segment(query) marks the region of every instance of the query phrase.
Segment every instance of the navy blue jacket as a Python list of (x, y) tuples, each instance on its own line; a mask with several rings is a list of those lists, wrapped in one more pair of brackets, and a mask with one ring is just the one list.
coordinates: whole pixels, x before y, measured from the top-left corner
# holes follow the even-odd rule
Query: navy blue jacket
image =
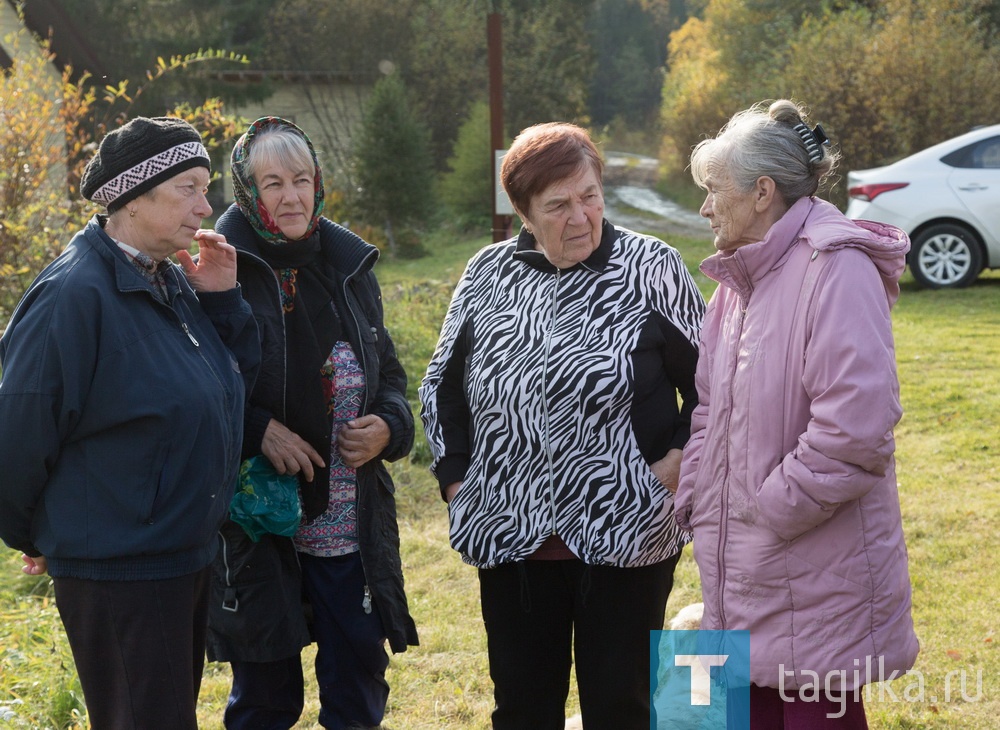
[(155, 299), (151, 287), (94, 218), (35, 280), (16, 309), (0, 342), (0, 536), (9, 546), (32, 555), (45, 555), (52, 576), (105, 580), (167, 579), (197, 571), (210, 563), (217, 548), (215, 533), (228, 511), (240, 455), (245, 394), (250, 389), (261, 358), (256, 323), (239, 290), (195, 294), (177, 265), (166, 274), (169, 305)]

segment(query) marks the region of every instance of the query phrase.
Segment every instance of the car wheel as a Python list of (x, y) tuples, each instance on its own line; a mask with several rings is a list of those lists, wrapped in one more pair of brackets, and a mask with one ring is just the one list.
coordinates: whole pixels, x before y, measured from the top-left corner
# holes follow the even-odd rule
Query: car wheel
[(976, 279), (982, 268), (982, 252), (973, 234), (965, 227), (954, 224), (938, 224), (927, 228), (913, 239), (909, 260), (911, 271), (918, 284), (930, 288), (958, 288), (968, 286)]

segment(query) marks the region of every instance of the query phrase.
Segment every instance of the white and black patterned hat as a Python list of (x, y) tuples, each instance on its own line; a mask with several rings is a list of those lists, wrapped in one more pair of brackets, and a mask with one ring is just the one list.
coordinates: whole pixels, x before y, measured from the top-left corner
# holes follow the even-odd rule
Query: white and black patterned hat
[(109, 213), (113, 213), (130, 201), (164, 181), (190, 168), (201, 166), (211, 169), (210, 159), (197, 130), (184, 120), (173, 117), (136, 117), (121, 127), (108, 133), (101, 142), (97, 153), (87, 166), (82, 177), (80, 189), (84, 198), (105, 205)]

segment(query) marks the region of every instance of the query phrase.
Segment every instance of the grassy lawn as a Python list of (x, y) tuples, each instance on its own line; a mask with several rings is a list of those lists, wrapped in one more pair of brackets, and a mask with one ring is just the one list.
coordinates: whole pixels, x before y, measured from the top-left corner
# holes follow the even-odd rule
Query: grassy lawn
[[(871, 727), (883, 730), (962, 728), (966, 730), (996, 729), (1000, 708), (1000, 650), (996, 639), (998, 583), (993, 563), (1000, 518), (1000, 472), (997, 437), (1000, 432), (1000, 274), (987, 274), (969, 289), (951, 292), (918, 291), (907, 274), (894, 316), (899, 370), (905, 414), (896, 434), (901, 501), (910, 554), (915, 616), (922, 647), (915, 673), (866, 694)], [(475, 573), (448, 546), (445, 508), (426, 468), (427, 446), (420, 433), (412, 459), (394, 465), (408, 593), (421, 636), (421, 645), (391, 659), (389, 679), (392, 689), (385, 726), (394, 730), (476, 730), (488, 727), (492, 701)], [(86, 728), (81, 694), (47, 579), (21, 576), (14, 551), (0, 552), (0, 728)], [(425, 243), (431, 257), (378, 264), (388, 322), (410, 377), (410, 397), (416, 409), (416, 388), (433, 349), (451, 291), (467, 260), (488, 239), (460, 240), (442, 233)], [(228, 667), (208, 664), (201, 693), (201, 727), (210, 730), (220, 727), (229, 684)], [(667, 614), (700, 599), (697, 572), (687, 549), (678, 570)], [(691, 270), (713, 249), (708, 241), (669, 238), (682, 252)], [(318, 728), (315, 686), (310, 684), (301, 728)], [(707, 297), (713, 286), (698, 273), (695, 277)]]

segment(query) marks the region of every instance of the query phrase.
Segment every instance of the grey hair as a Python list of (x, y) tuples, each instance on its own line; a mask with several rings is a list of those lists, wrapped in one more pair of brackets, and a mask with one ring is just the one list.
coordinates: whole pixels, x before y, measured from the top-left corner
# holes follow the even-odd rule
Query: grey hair
[(703, 140), (695, 146), (691, 156), (691, 173), (696, 184), (703, 188), (712, 168), (722, 168), (730, 177), (735, 187), (743, 193), (751, 190), (759, 177), (766, 176), (773, 179), (777, 190), (786, 204), (791, 205), (800, 198), (813, 195), (834, 171), (840, 154), (821, 144), (822, 158), (817, 162), (810, 161), (810, 152), (795, 126), (806, 122), (804, 108), (789, 100), (779, 100), (769, 104), (762, 102), (735, 114), (714, 138)]
[(316, 169), (311, 151), (305, 138), (294, 129), (283, 126), (269, 126), (259, 131), (250, 146), (245, 164), (245, 171), (248, 178), (256, 181), (258, 172), (272, 163), (294, 172), (307, 171), (311, 173)]

